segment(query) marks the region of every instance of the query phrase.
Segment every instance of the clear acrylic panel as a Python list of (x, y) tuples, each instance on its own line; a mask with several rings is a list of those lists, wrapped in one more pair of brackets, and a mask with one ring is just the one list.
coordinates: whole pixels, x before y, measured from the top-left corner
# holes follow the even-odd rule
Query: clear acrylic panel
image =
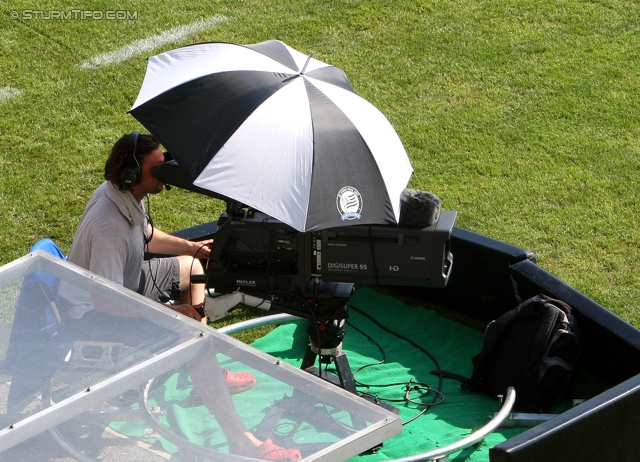
[[(301, 371), (247, 345), (51, 255), (37, 251), (0, 268), (0, 460), (40, 461), (203, 460), (253, 460), (258, 456), (239, 443), (237, 437), (246, 428), (261, 440), (270, 439), (282, 447), (300, 449), (304, 460), (343, 460), (375, 447), (401, 431), (400, 417), (306, 372)], [(251, 372), (257, 379), (252, 389), (230, 395), (222, 371)]]

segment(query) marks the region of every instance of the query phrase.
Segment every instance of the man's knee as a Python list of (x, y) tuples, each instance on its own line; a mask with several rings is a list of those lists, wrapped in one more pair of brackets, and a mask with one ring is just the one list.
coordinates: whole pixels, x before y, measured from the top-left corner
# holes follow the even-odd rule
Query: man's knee
[(204, 270), (204, 266), (200, 260), (191, 256), (187, 256), (183, 255), (177, 257), (179, 262), (180, 270), (181, 287), (186, 288), (191, 283), (191, 274), (203, 274)]
[(197, 258), (191, 256), (183, 255), (177, 257), (180, 265), (181, 271), (183, 268), (193, 274), (194, 273), (203, 272), (203, 267), (202, 262)]
[(204, 267), (201, 260), (199, 259), (195, 259), (194, 262), (192, 273), (193, 274), (199, 274), (203, 273), (204, 269)]

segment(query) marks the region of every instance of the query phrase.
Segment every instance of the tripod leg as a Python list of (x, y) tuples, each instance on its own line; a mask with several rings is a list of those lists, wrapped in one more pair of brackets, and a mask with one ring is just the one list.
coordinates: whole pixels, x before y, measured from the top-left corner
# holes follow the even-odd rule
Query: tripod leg
[(336, 365), (337, 374), (340, 380), (341, 387), (357, 395), (355, 380), (346, 355), (343, 351), (334, 356), (334, 360)]
[(307, 346), (303, 360), (301, 365), (301, 369), (306, 370), (314, 366), (317, 355), (312, 349), (311, 345), (307, 345)]
[[(331, 362), (335, 363), (337, 377), (339, 380), (339, 385), (346, 390), (351, 392), (357, 395), (355, 381), (345, 352), (340, 352), (325, 356), (322, 356), (321, 362), (328, 364)], [(338, 385), (336, 381), (330, 379), (331, 375), (328, 375), (315, 368), (315, 362), (318, 355), (313, 350), (310, 344), (308, 345), (302, 362), (301, 369), (313, 373), (317, 372), (319, 376)]]

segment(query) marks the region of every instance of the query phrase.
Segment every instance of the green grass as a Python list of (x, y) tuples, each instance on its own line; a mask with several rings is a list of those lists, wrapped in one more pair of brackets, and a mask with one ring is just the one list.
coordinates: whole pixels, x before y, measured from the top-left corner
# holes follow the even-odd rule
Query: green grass
[[(305, 53), (345, 69), (355, 89), (387, 115), (403, 141), (416, 171), (409, 186), (439, 194), (446, 209), (458, 211), (457, 226), (534, 251), (540, 265), (632, 324), (640, 326), (636, 303), (640, 298), (640, 232), (637, 225), (640, 210), (636, 196), (640, 180), (640, 5), (630, 1), (574, 1), (316, 0), (233, 0), (219, 1), (161, 2), (157, 1), (79, 2), (73, 9), (138, 11), (137, 21), (12, 19), (5, 5), (0, 16), (0, 88), (20, 89), (23, 94), (0, 102), (0, 264), (24, 255), (38, 238), (52, 237), (67, 251), (86, 200), (101, 181), (102, 168), (110, 146), (122, 134), (141, 127), (126, 111), (132, 106), (144, 75), (146, 56), (200, 41), (258, 42), (277, 38)], [(222, 204), (176, 188), (151, 199), (154, 222), (164, 230), (171, 231), (216, 218)], [(221, 14), (229, 20), (183, 40), (119, 63), (86, 70), (79, 63), (175, 27)], [(60, 9), (57, 2), (11, 2), (14, 11)]]

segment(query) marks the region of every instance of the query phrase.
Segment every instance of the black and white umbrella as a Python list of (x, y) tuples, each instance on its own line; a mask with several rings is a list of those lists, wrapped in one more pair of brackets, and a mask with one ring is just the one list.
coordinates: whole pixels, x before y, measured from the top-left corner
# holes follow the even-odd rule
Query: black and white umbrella
[(353, 90), (343, 70), (305, 55), (278, 41), (268, 41), (252, 45), (240, 45), (225, 43), (204, 43), (176, 49), (149, 58), (146, 74), (138, 97), (130, 111), (168, 150), (193, 185), (250, 206), (285, 223), (302, 232), (354, 224), (398, 223), (400, 196), (413, 171), (407, 155), (397, 134), (383, 114)]

